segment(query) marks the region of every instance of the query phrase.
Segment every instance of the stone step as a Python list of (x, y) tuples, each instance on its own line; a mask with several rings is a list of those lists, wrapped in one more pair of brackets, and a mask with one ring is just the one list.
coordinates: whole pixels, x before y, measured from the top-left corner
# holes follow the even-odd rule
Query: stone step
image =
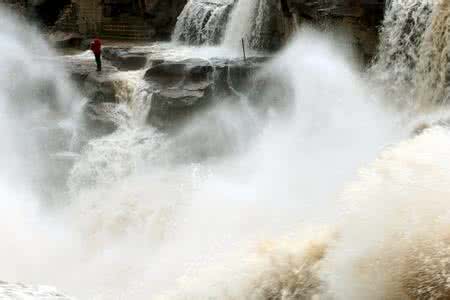
[(103, 29), (102, 32), (106, 34), (110, 34), (127, 35), (142, 35), (147, 36), (151, 35), (152, 32), (149, 30), (125, 30), (107, 30)]
[(151, 37), (147, 36), (132, 36), (124, 35), (108, 34), (104, 33), (100, 35), (101, 38), (105, 40), (121, 40), (140, 41), (149, 41)]
[(70, 24), (63, 24), (65, 25), (61, 25), (58, 27), (58, 31), (69, 32), (77, 32), (78, 30), (78, 26), (75, 24), (71, 25), (73, 24), (68, 25)]
[(128, 24), (103, 24), (102, 26), (104, 30), (126, 30), (124, 29), (131, 30), (147, 30), (150, 28), (146, 25)]
[(152, 31), (145, 25), (135, 25), (125, 24), (103, 24), (102, 29), (102, 34), (110, 36), (123, 38), (140, 39), (147, 39), (151, 37)]
[(127, 37), (144, 38), (150, 38), (150, 35), (145, 33), (130, 33), (112, 32), (103, 32), (100, 34), (107, 36)]
[(151, 32), (151, 30), (149, 29), (145, 29), (139, 30), (127, 28), (106, 28), (104, 26), (102, 32), (109, 33), (120, 33), (128, 35), (129, 34), (150, 34)]

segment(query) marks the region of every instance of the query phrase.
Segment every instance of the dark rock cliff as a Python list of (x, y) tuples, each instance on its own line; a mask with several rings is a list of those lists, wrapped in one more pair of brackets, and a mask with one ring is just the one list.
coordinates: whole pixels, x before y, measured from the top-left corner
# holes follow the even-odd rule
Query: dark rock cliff
[(145, 11), (146, 17), (148, 21), (156, 31), (156, 37), (163, 38), (171, 37), (170, 36), (175, 25), (177, 20), (178, 15), (180, 14), (187, 2), (187, 0), (145, 0)]
[(333, 28), (340, 28), (350, 32), (354, 39), (355, 44), (361, 51), (363, 57), (366, 61), (372, 58), (377, 48), (379, 28), (382, 22), (384, 16), (385, 0), (280, 0), (283, 10), (285, 18), (291, 19), (291, 23), (300, 24), (303, 22), (308, 22), (321, 27), (333, 26)]
[[(288, 9), (308, 18), (317, 19), (323, 17), (349, 17), (360, 18), (379, 19), (383, 16), (384, 6), (384, 0), (280, 0), (286, 3)], [(367, 20), (372, 22), (375, 20)]]

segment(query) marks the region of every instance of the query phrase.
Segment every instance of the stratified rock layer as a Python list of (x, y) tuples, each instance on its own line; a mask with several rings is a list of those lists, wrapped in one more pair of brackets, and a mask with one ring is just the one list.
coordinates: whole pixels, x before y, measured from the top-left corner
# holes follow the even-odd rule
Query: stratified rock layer
[(255, 78), (254, 76), (266, 59), (264, 58), (250, 58), (245, 61), (241, 59), (213, 59), (209, 60), (195, 59), (189, 59), (178, 61), (156, 61), (154, 65), (148, 69), (145, 75), (146, 80), (151, 82), (154, 90), (152, 100), (152, 104), (148, 119), (148, 122), (154, 126), (161, 128), (168, 128), (191, 116), (196, 112), (220, 99), (231, 99), (238, 96), (245, 85), (250, 91)]
[(291, 18), (295, 24), (300, 24), (303, 22), (308, 22), (314, 25), (323, 26), (330, 25), (334, 28), (340, 28), (349, 32), (353, 36), (355, 45), (361, 52), (363, 59), (367, 62), (374, 56), (377, 48), (379, 27), (383, 19), (385, 6), (385, 0), (360, 0), (356, 1), (344, 0), (280, 0), (284, 9), (286, 18)]

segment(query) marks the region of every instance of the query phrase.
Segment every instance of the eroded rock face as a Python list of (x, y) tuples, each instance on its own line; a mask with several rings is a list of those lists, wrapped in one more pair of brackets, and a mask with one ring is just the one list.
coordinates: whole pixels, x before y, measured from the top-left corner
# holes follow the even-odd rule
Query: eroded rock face
[(143, 69), (146, 65), (148, 60), (147, 57), (148, 53), (137, 51), (132, 48), (110, 47), (105, 47), (103, 50), (103, 58), (109, 60), (113, 66), (117, 68), (121, 71), (127, 71), (138, 70)]
[(146, 19), (149, 24), (155, 29), (156, 34), (155, 39), (169, 39), (176, 24), (177, 18), (183, 9), (187, 2), (187, 0), (145, 0), (145, 7)]
[[(253, 57), (246, 60), (239, 59), (214, 58), (209, 60), (199, 59), (164, 60), (157, 58), (151, 59), (152, 53), (143, 51), (136, 57), (141, 57), (132, 68), (129, 64), (124, 66), (123, 60), (130, 55), (135, 55), (139, 49), (117, 48), (104, 48), (103, 71), (99, 73), (95, 71), (96, 67), (94, 60), (85, 55), (64, 57), (63, 62), (83, 94), (89, 101), (85, 108), (87, 119), (86, 121), (90, 127), (98, 129), (101, 134), (106, 134), (115, 130), (118, 124), (103, 118), (102, 110), (112, 111), (122, 100), (120, 96), (120, 77), (115, 76), (121, 71), (116, 66), (126, 70), (139, 69), (146, 64), (150, 66), (142, 77), (148, 84), (144, 92), (149, 95), (145, 101), (151, 101), (151, 108), (147, 120), (149, 124), (161, 129), (172, 129), (203, 109), (216, 102), (225, 99), (232, 100), (250, 92), (255, 83), (255, 75), (267, 58), (263, 57)], [(117, 116), (122, 112), (118, 111)]]
[(92, 59), (80, 58), (73, 56), (63, 57), (63, 63), (66, 69), (85, 96), (89, 98), (103, 102), (105, 101), (110, 102), (114, 102), (114, 95), (113, 86), (111, 78), (111, 75), (119, 71), (111, 63), (104, 59), (102, 62), (102, 72), (96, 72), (96, 63), (92, 54)]
[[(102, 64), (102, 72), (96, 72), (96, 64), (93, 57), (89, 59), (85, 57), (69, 56), (63, 58), (63, 63), (77, 86), (84, 97), (90, 101), (84, 106), (84, 111), (82, 123), (88, 130), (90, 136), (101, 136), (112, 132), (117, 129), (117, 124), (112, 120), (107, 118), (105, 111), (111, 111), (115, 109), (119, 102), (119, 98), (117, 94), (117, 89), (115, 85), (117, 80), (114, 75), (118, 73), (118, 69), (111, 64), (108, 60), (103, 59)], [(122, 112), (118, 111), (118, 114)]]
[(254, 76), (266, 58), (250, 58), (245, 61), (240, 59), (233, 60), (223, 59), (204, 60), (200, 59), (189, 59), (178, 61), (155, 61), (145, 74), (145, 78), (151, 85), (153, 89), (152, 104), (148, 119), (150, 124), (159, 128), (170, 128), (187, 119), (197, 112), (221, 99), (237, 97), (247, 85), (249, 91), (254, 80)]
[(295, 23), (309, 22), (315, 25), (323, 26), (330, 25), (334, 28), (338, 27), (350, 32), (354, 39), (355, 46), (361, 51), (363, 58), (367, 63), (375, 54), (378, 43), (378, 31), (384, 16), (385, 0), (280, 0), (283, 8), (284, 14), (286, 18), (296, 19)]
[[(310, 18), (317, 19), (321, 17), (333, 16), (336, 17), (355, 17), (359, 18), (365, 16), (363, 15), (369, 16), (369, 14), (383, 14), (385, 2), (385, 0), (279, 0), (284, 3), (285, 7), (292, 12), (296, 12), (300, 15), (306, 16)], [(378, 18), (380, 16), (374, 16)]]

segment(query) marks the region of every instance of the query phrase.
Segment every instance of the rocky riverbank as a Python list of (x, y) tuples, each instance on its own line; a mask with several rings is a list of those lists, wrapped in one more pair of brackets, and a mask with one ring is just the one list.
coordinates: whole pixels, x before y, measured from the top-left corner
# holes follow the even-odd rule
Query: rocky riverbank
[(245, 86), (251, 90), (251, 86), (257, 84), (256, 75), (261, 66), (267, 61), (267, 57), (231, 58), (186, 58), (182, 56), (170, 56), (174, 52), (170, 46), (164, 48), (156, 44), (151, 46), (137, 47), (116, 46), (104, 48), (103, 72), (95, 72), (95, 65), (91, 53), (87, 52), (77, 55), (71, 55), (60, 57), (64, 65), (83, 94), (88, 98), (91, 105), (102, 105), (106, 103), (113, 105), (120, 105), (124, 101), (123, 94), (124, 80), (127, 81), (128, 72), (133, 72), (133, 80), (141, 80), (145, 82), (145, 86), (141, 86), (147, 98), (141, 101), (149, 102), (151, 108), (146, 119), (149, 124), (161, 129), (170, 129), (192, 117), (198, 112), (222, 99), (232, 100), (244, 92)]
[[(298, 26), (304, 23), (309, 23), (315, 26), (325, 28), (329, 27), (338, 28), (349, 32), (354, 39), (354, 44), (361, 52), (362, 57), (368, 62), (373, 56), (377, 48), (379, 27), (383, 18), (385, 5), (385, 0), (365, 0), (357, 1), (335, 0), (265, 0), (264, 5), (268, 7), (267, 12), (260, 16), (264, 21), (263, 35), (265, 35), (264, 42), (257, 46), (269, 50), (277, 50), (286, 43)], [(95, 22), (109, 26), (102, 29), (97, 29), (97, 34), (109, 38), (143, 39), (136, 30), (140, 31), (144, 30), (147, 41), (165, 40), (169, 39), (182, 10), (185, 5), (189, 6), (189, 0), (172, 0), (168, 1), (152, 0), (145, 1), (145, 5), (141, 8), (139, 25), (130, 19), (123, 20), (116, 24), (105, 15), (98, 21), (85, 16), (84, 2), (79, 0), (73, 0), (72, 5), (65, 8), (55, 26), (55, 31), (69, 31), (72, 35), (68, 41), (67, 35), (56, 34), (55, 43), (59, 45), (74, 42), (79, 42), (80, 36), (88, 36), (94, 34), (87, 29), (98, 26), (88, 22)], [(197, 26), (206, 26), (210, 23), (215, 23), (212, 40), (219, 41), (221, 36), (216, 33), (224, 33), (224, 24), (230, 17), (233, 5), (237, 5), (237, 1), (229, 0), (226, 9), (219, 9), (221, 14), (204, 11), (202, 24), (192, 24), (189, 35), (196, 30), (203, 31)], [(23, 13), (23, 0), (8, 0), (9, 7), (15, 7)], [(106, 4), (101, 4), (98, 8), (97, 16), (108, 10)], [(198, 42), (202, 40), (195, 39), (179, 34), (185, 42)], [(35, 14), (30, 14), (35, 19), (40, 17)], [(200, 2), (204, 1), (207, 8), (209, 1), (200, 0)], [(33, 11), (33, 7), (28, 7), (28, 11)], [(130, 35), (132, 31), (136, 33), (134, 37)], [(196, 9), (193, 13), (199, 13)], [(50, 0), (44, 0), (43, 3)]]

